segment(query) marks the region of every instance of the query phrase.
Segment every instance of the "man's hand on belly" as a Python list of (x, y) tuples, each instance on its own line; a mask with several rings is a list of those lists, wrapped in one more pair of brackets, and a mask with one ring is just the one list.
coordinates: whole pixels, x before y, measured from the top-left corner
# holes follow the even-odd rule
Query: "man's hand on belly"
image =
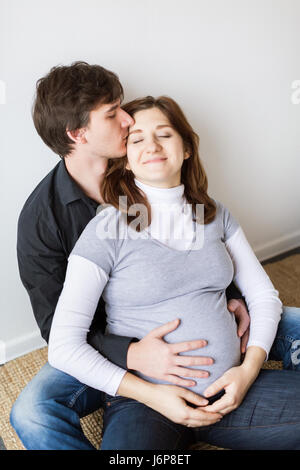
[(162, 380), (181, 386), (195, 386), (196, 382), (186, 379), (180, 377), (208, 378), (209, 374), (207, 371), (190, 368), (193, 366), (210, 365), (214, 362), (212, 358), (203, 356), (187, 356), (177, 355), (180, 353), (205, 347), (207, 343), (203, 339), (171, 344), (164, 341), (163, 337), (178, 327), (181, 320), (177, 319), (162, 326), (154, 329), (138, 342), (131, 343), (128, 349), (127, 358), (127, 368), (130, 370), (135, 370), (147, 376)]
[(230, 312), (234, 314), (235, 318), (238, 328), (237, 332), (239, 337), (241, 338), (241, 354), (245, 353), (249, 337), (250, 327), (250, 318), (248, 312), (247, 307), (245, 303), (242, 299), (232, 299), (228, 302), (227, 307)]

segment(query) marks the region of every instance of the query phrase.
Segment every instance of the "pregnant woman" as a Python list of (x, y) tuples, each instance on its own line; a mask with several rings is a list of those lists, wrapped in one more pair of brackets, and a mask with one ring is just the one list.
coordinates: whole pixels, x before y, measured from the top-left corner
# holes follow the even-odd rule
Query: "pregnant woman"
[[(101, 449), (177, 449), (200, 440), (231, 449), (300, 449), (300, 401), (297, 397), (300, 381), (300, 375), (292, 371), (260, 370), (274, 340), (282, 308), (277, 292), (254, 255), (238, 223), (221, 203), (210, 198), (207, 193), (207, 179), (198, 156), (198, 139), (178, 105), (168, 97), (146, 97), (127, 104), (124, 108), (135, 120), (129, 131), (126, 157), (112, 162), (103, 186), (103, 196), (108, 205), (86, 227), (70, 255), (65, 282), (55, 313), (49, 341), (49, 361), (51, 365), (75, 377), (83, 383), (105, 392), (104, 432)], [(204, 404), (199, 402), (199, 416), (203, 416), (203, 426), (189, 422), (190, 429), (168, 419), (168, 403), (162, 403), (160, 412), (137, 401), (122, 396), (122, 386), (127, 379), (128, 372), (111, 363), (87, 344), (86, 337), (101, 294), (106, 302), (107, 333), (142, 338), (156, 327), (176, 318), (180, 318), (180, 326), (164, 338), (168, 343), (207, 338), (207, 355), (214, 357), (214, 364), (207, 368), (206, 377), (196, 379), (193, 392), (212, 399)], [(242, 361), (235, 320), (227, 308), (225, 290), (233, 279), (247, 300), (251, 321), (250, 335), (245, 356)], [(139, 374), (144, 379), (168, 387), (167, 383)], [(210, 423), (204, 417), (212, 416)]]

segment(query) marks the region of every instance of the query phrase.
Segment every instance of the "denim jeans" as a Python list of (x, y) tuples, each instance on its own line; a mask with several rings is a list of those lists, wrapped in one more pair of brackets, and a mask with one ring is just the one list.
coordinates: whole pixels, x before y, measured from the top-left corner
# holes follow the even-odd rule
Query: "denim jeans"
[(95, 450), (84, 435), (80, 423), (80, 418), (104, 406), (104, 431), (101, 449), (185, 449), (190, 444), (200, 440), (224, 447), (238, 449), (284, 448), (300, 449), (300, 402), (298, 398), (300, 387), (300, 374), (294, 374), (292, 370), (300, 370), (300, 308), (285, 307), (279, 326), (277, 335), (268, 358), (276, 360), (282, 360), (286, 371), (262, 371), (238, 409), (223, 417), (221, 421), (210, 427), (188, 428), (170, 421), (160, 414), (140, 403), (123, 397), (113, 397), (85, 385), (74, 378), (46, 364), (23, 390), (13, 406), (10, 417), (11, 423), (26, 449), (35, 450)]
[(104, 431), (101, 450), (184, 450), (190, 445), (200, 441), (224, 448), (238, 450), (300, 450), (300, 375), (292, 371), (282, 370), (262, 370), (241, 404), (237, 409), (225, 415), (217, 424), (195, 428), (190, 428), (174, 423), (150, 408), (134, 400), (122, 397), (105, 397)]

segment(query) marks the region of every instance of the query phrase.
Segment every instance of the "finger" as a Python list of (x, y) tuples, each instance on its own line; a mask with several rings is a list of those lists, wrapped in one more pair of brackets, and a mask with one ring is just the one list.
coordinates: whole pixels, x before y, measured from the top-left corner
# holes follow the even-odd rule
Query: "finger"
[[(233, 411), (238, 407), (234, 405), (229, 405), (231, 406), (225, 407), (221, 410), (220, 410), (217, 412), (223, 416)], [(202, 408), (205, 409), (205, 408), (206, 407)]]
[(242, 319), (238, 324), (238, 331), (237, 329), (238, 335), (239, 337), (243, 336), (243, 335), (247, 330), (249, 327), (250, 322), (247, 319), (243, 318)]
[(245, 353), (249, 337), (249, 330), (247, 330), (245, 334), (242, 336), (241, 341), (241, 352), (244, 353)]
[(210, 413), (207, 413), (207, 417), (202, 417), (197, 419), (191, 418), (188, 419), (186, 423), (190, 427), (196, 427), (207, 426), (215, 424), (217, 422), (221, 421), (221, 420), (223, 416), (218, 414), (219, 415), (212, 414), (212, 416), (210, 416)]
[(232, 299), (228, 302), (227, 306), (228, 310), (233, 313), (236, 309), (237, 310), (240, 305), (238, 301), (238, 299)]
[(209, 372), (204, 370), (192, 369), (177, 367), (178, 368), (173, 368), (170, 372), (175, 375), (183, 377), (203, 378), (206, 378), (210, 376)]
[(188, 427), (192, 428), (196, 428), (204, 426), (212, 426), (212, 425), (217, 423), (217, 422), (221, 421), (222, 418), (218, 419), (215, 419), (210, 421), (206, 421), (200, 420), (199, 421), (191, 420), (187, 421)]
[(211, 405), (206, 406), (203, 408), (201, 408), (205, 411), (212, 413), (219, 413), (223, 414), (223, 413), (225, 409), (233, 407), (235, 405), (233, 405), (229, 396), (225, 394), (220, 399), (216, 401)]
[(185, 352), (191, 350), (195, 350), (206, 346), (207, 345), (207, 341), (203, 340), (193, 340), (191, 341), (187, 341), (170, 345), (170, 347), (171, 351), (175, 354), (177, 354), (181, 352)]
[(222, 419), (222, 415), (219, 413), (213, 413), (202, 411), (205, 408), (197, 409), (191, 408), (189, 411), (188, 424), (193, 423), (197, 426), (210, 425)]
[(196, 366), (207, 365), (211, 365), (215, 362), (212, 358), (203, 356), (185, 356), (179, 355), (175, 357), (175, 361), (176, 365), (181, 366)]
[(164, 336), (177, 328), (180, 322), (180, 319), (176, 319), (174, 320), (169, 322), (165, 324), (150, 331), (150, 333), (148, 333), (148, 336), (152, 336), (157, 338), (161, 338)]
[(191, 387), (196, 385), (196, 382), (192, 380), (186, 379), (181, 378), (176, 375), (166, 375), (165, 377), (166, 381), (179, 386), (188, 387), (186, 386)]
[(247, 318), (242, 317), (238, 324), (238, 334), (239, 336), (243, 336), (244, 333), (249, 329), (250, 323), (249, 317)]
[[(180, 394), (182, 398), (188, 402), (193, 404), (197, 406), (203, 406), (208, 405), (208, 400), (203, 397), (202, 396), (195, 393), (186, 389), (182, 389), (181, 393)], [(188, 408), (191, 408), (193, 410), (195, 409), (190, 407)]]
[(214, 395), (222, 390), (226, 384), (226, 382), (222, 376), (207, 388), (204, 392), (204, 396), (206, 397), (210, 397)]

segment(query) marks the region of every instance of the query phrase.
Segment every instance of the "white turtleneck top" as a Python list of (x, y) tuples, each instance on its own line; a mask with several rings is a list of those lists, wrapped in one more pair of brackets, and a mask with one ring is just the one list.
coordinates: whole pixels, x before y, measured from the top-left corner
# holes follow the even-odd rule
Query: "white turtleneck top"
[[(250, 336), (248, 346), (260, 346), (268, 354), (275, 337), (282, 310), (278, 294), (252, 250), (240, 226), (227, 209), (216, 200), (217, 212), (214, 221), (203, 226), (194, 222), (191, 207), (185, 202), (183, 185), (168, 189), (154, 188), (135, 180), (136, 184), (146, 195), (151, 205), (151, 223), (148, 228), (139, 234), (127, 225), (120, 212), (110, 206), (94, 217), (82, 233), (69, 257), (65, 281), (55, 312), (49, 340), (48, 357), (51, 365), (75, 377), (81, 382), (112, 395), (116, 394), (126, 370), (112, 363), (87, 343), (86, 338), (101, 294), (106, 302), (107, 324), (106, 332), (117, 335), (142, 338), (154, 328), (177, 318), (182, 319), (179, 327), (164, 338), (170, 343), (203, 338), (209, 342), (206, 348), (181, 354), (204, 355), (214, 358), (214, 365), (200, 367), (211, 372), (208, 378), (194, 379), (198, 385), (188, 388), (200, 394), (228, 369), (240, 363), (240, 345), (234, 316), (228, 311), (225, 290), (233, 280), (246, 299), (251, 320)], [(140, 377), (155, 383), (167, 383), (137, 373)]]

